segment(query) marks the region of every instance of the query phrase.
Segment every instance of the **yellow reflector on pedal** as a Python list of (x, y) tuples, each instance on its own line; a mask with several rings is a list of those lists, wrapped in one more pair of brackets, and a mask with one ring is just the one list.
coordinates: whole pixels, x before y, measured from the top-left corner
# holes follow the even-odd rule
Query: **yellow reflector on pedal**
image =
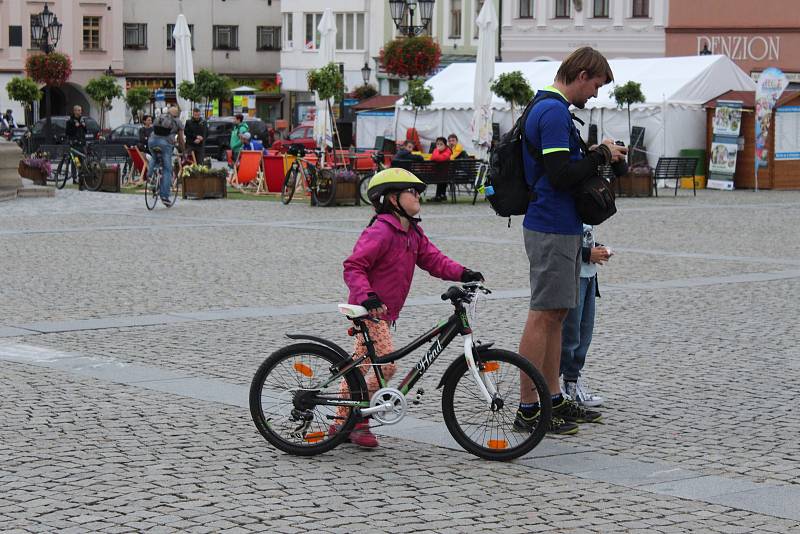
[(487, 443), (487, 447), (491, 449), (506, 449), (508, 446), (507, 441), (503, 439), (490, 439)]
[(325, 432), (312, 432), (314, 433), (309, 433), (304, 436), (304, 441), (311, 443), (315, 443), (323, 440), (325, 436)]
[(483, 367), (482, 372), (491, 372), (498, 371), (500, 367), (499, 363), (497, 362), (487, 362), (482, 365), (484, 366)]
[(313, 377), (313, 370), (307, 365), (299, 362), (294, 364), (294, 369), (299, 373), (306, 377)]

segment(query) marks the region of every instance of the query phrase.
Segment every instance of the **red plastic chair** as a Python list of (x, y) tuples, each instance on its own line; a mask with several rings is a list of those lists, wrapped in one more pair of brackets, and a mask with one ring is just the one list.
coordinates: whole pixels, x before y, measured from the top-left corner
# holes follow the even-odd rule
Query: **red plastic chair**
[(230, 181), (231, 185), (244, 192), (244, 188), (255, 189), (254, 193), (258, 194), (267, 192), (265, 187), (263, 167), (263, 155), (261, 151), (241, 151), (239, 155)]
[(147, 173), (147, 162), (145, 157), (139, 149), (139, 148), (135, 146), (131, 147), (126, 145), (125, 148), (132, 162), (132, 166), (126, 179), (128, 182), (142, 182), (146, 179)]

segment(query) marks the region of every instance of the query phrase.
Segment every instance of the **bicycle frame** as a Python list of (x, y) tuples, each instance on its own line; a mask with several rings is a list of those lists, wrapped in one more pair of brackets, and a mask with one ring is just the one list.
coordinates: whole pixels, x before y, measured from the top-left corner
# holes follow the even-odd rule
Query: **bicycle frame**
[[(338, 380), (342, 379), (346, 374), (360, 365), (369, 357), (372, 361), (371, 366), (377, 378), (381, 388), (387, 387), (388, 383), (381, 370), (382, 365), (400, 360), (427, 343), (433, 341), (430, 347), (399, 384), (397, 389), (405, 396), (425, 373), (457, 335), (464, 336), (464, 354), (470, 371), (487, 403), (491, 406), (497, 393), (492, 383), (482, 379), (473, 352), (472, 332), (466, 311), (462, 304), (458, 303), (453, 314), (407, 345), (389, 354), (379, 357), (375, 355), (374, 345), (370, 338), (366, 323), (367, 319), (354, 319), (357, 328), (355, 335), (360, 334), (364, 336), (367, 354), (349, 362), (342, 369), (334, 368), (335, 374), (323, 383), (320, 387), (325, 387)], [(360, 401), (339, 400), (316, 397), (317, 405), (347, 406), (361, 409), (360, 414), (365, 415), (382, 410), (385, 406), (376, 406), (369, 409), (370, 400)]]

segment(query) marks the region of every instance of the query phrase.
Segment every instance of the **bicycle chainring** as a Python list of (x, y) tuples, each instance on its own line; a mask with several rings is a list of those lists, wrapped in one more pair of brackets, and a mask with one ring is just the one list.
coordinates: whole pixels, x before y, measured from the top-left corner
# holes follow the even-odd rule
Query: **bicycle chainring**
[(371, 417), (380, 423), (388, 425), (396, 424), (404, 418), (407, 410), (407, 401), (405, 396), (397, 388), (384, 388), (377, 391), (372, 397), (370, 403), (371, 407), (379, 406), (388, 403), (392, 404), (392, 408), (386, 411), (373, 413)]

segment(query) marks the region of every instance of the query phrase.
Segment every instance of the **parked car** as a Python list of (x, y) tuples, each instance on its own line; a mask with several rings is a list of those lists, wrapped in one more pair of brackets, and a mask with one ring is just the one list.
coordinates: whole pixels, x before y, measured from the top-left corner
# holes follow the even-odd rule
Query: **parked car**
[(286, 139), (277, 139), (270, 148), (284, 152), (292, 145), (301, 145), (308, 149), (317, 149), (317, 144), (313, 137), (313, 123), (305, 122), (293, 129), (288, 135)]
[[(68, 116), (51, 116), (51, 130), (54, 144), (60, 144), (64, 142), (66, 124)], [(45, 143), (45, 125), (46, 119), (42, 118), (36, 122), (31, 130), (30, 143), (30, 150), (35, 151), (40, 145)], [(86, 138), (87, 142), (97, 141), (99, 135), (100, 127), (96, 120), (86, 115), (85, 119), (87, 127), (87, 131)]]
[[(208, 130), (208, 134), (205, 145), (206, 155), (210, 157), (215, 157), (221, 161), (226, 161), (226, 152), (230, 147), (230, 136), (234, 126), (234, 117), (212, 117), (207, 120)], [(262, 140), (267, 137), (267, 128), (265, 123), (259, 118), (246, 118), (244, 121), (248, 127), (253, 139)]]
[(115, 128), (107, 135), (105, 140), (106, 144), (118, 144), (130, 146), (138, 145), (139, 141), (139, 132), (143, 125), (139, 123), (134, 124), (124, 124)]

